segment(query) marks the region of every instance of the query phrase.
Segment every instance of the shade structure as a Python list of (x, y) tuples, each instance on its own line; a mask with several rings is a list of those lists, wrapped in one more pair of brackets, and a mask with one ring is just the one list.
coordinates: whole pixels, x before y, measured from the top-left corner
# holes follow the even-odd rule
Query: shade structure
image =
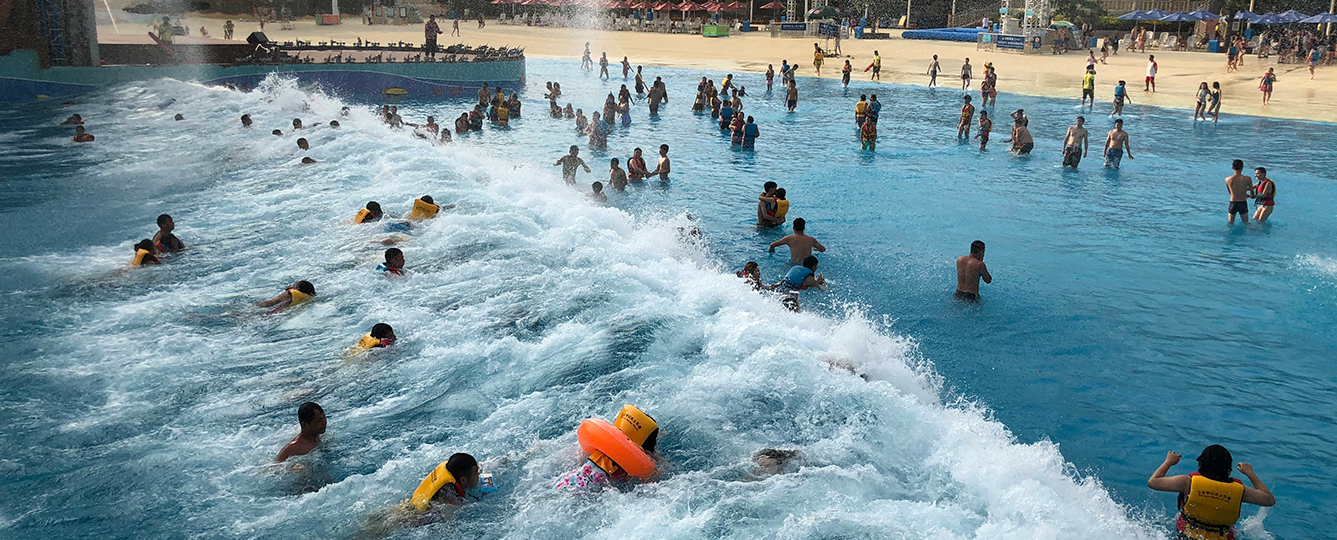
[(827, 19), (839, 17), (839, 13), (833, 6), (828, 5), (820, 8), (814, 9), (807, 12), (807, 16), (810, 18), (816, 18)]
[(1157, 20), (1164, 22), (1195, 22), (1201, 20), (1191, 14), (1182, 12), (1175, 12), (1167, 15)]
[(1298, 21), (1301, 23), (1311, 24), (1332, 23), (1337, 23), (1337, 15), (1327, 13), (1323, 13)]
[(1307, 18), (1309, 16), (1296, 10), (1289, 10), (1279, 14), (1279, 17), (1286, 22), (1298, 22)]
[(785, 9), (786, 6), (777, 1), (773, 1), (760, 7), (759, 9), (775, 9), (773, 10)]
[(1240, 20), (1248, 20), (1257, 16), (1257, 15), (1247, 10), (1241, 10), (1236, 13), (1233, 18)]
[(732, 12), (740, 12), (746, 9), (747, 5), (737, 0), (735, 0), (727, 4), (722, 5), (723, 11)]
[(705, 11), (712, 12), (718, 12), (722, 11), (722, 5), (718, 2), (706, 2), (702, 7)]
[(1171, 14), (1159, 9), (1154, 9), (1146, 12), (1145, 13), (1146, 18), (1141, 20), (1159, 20), (1168, 15)]
[(1146, 12), (1135, 10), (1128, 13), (1122, 15), (1117, 18), (1120, 20), (1131, 21), (1135, 21), (1146, 20)]
[(683, 2), (677, 6), (678, 10), (686, 12), (696, 11), (700, 11), (704, 9), (703, 5), (688, 0)]
[(1051, 27), (1072, 27), (1076, 25), (1068, 21), (1055, 21), (1051, 23)]
[(635, 2), (637, 3), (632, 3), (626, 6), (626, 7), (630, 9), (644, 11), (650, 7), (648, 3), (644, 2)]
[(659, 2), (652, 5), (651, 8), (654, 11), (677, 10), (677, 5), (667, 2)]
[(1259, 16), (1249, 21), (1250, 23), (1257, 24), (1283, 24), (1287, 22), (1278, 15), (1278, 14), (1270, 12)]
[(1196, 10), (1188, 13), (1197, 17), (1198, 17), (1198, 20), (1218, 20), (1222, 17), (1220, 15), (1204, 10)]

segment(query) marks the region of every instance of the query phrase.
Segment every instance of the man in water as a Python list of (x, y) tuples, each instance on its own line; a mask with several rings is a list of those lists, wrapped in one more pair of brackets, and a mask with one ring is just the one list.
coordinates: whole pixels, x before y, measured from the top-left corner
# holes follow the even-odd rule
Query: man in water
[(970, 63), (968, 58), (966, 58), (961, 70), (962, 90), (964, 91), (969, 90), (971, 81), (973, 68)]
[(1083, 157), (1085, 157), (1089, 149), (1088, 131), (1084, 126), (1084, 116), (1077, 116), (1075, 125), (1068, 128), (1063, 145), (1063, 167), (1069, 167), (1076, 168)]
[(1255, 171), (1255, 177), (1259, 182), (1251, 186), (1257, 203), (1257, 207), (1254, 216), (1255, 221), (1260, 222), (1265, 222), (1273, 211), (1274, 207), (1274, 201), (1276, 190), (1275, 182), (1267, 177), (1267, 170), (1263, 167), (1258, 167)]
[(283, 447), (275, 458), (275, 462), (283, 462), (290, 457), (306, 455), (317, 447), (323, 434), (326, 430), (327, 420), (322, 408), (314, 402), (305, 402), (298, 408), (298, 416), (300, 428), (299, 434)]
[(80, 125), (84, 124), (82, 117), (78, 113), (70, 115), (66, 120), (59, 124), (60, 126), (69, 125)]
[(243, 114), (240, 119), (243, 127), (251, 127), (252, 123), (253, 123), (251, 118), (249, 114)]
[(96, 138), (91, 134), (86, 133), (84, 125), (77, 125), (74, 132), (73, 141), (79, 143), (93, 142)]
[(774, 242), (769, 245), (769, 252), (774, 253), (777, 246), (789, 245), (791, 263), (798, 264), (811, 255), (814, 249), (820, 252), (826, 252), (825, 247), (813, 237), (804, 234), (806, 223), (803, 218), (798, 218), (793, 221), (793, 234), (784, 237)]
[(788, 111), (792, 113), (796, 108), (798, 100), (798, 92), (795, 81), (791, 79), (786, 90), (786, 102)]
[(1252, 185), (1250, 179), (1241, 173), (1245, 165), (1242, 160), (1237, 159), (1232, 162), (1233, 174), (1224, 180), (1230, 197), (1230, 203), (1228, 209), (1228, 224), (1234, 224), (1236, 213), (1240, 217), (1243, 223), (1247, 224), (1249, 220), (1249, 210), (1248, 206), (1249, 194)]
[(1131, 153), (1128, 134), (1122, 129), (1123, 121), (1121, 118), (1115, 121), (1115, 128), (1108, 133), (1104, 149), (1105, 160), (1104, 165), (1107, 168), (1112, 166), (1118, 170), (1122, 158), (1126, 150), (1127, 156), (1130, 160), (1134, 158)]
[(971, 95), (963, 96), (964, 103), (961, 109), (960, 116), (960, 120), (958, 126), (958, 139), (964, 137), (969, 139), (969, 132), (976, 108), (971, 103)]
[(985, 250), (984, 242), (977, 240), (972, 242), (969, 255), (958, 257), (956, 262), (958, 277), (958, 282), (955, 294), (956, 298), (969, 301), (978, 301), (980, 297), (979, 291), (980, 287), (978, 280), (982, 279), (987, 284), (991, 284), (992, 277), (983, 261)]
[(626, 171), (620, 167), (620, 162), (618, 158), (613, 158), (610, 160), (609, 181), (609, 186), (614, 189), (620, 191), (625, 190), (628, 182)]
[(607, 58), (606, 52), (602, 52), (599, 63), (600, 69), (599, 78), (606, 80), (610, 79), (610, 75), (608, 70), (609, 62)]
[(579, 151), (577, 145), (571, 145), (568, 156), (564, 156), (555, 162), (553, 166), (562, 165), (563, 177), (564, 181), (570, 185), (574, 185), (577, 171), (577, 168), (583, 168), (588, 173), (592, 172), (588, 166), (578, 155)]
[(270, 314), (276, 313), (284, 309), (308, 300), (316, 295), (316, 292), (313, 284), (305, 280), (301, 280), (288, 287), (280, 294), (268, 300), (262, 301), (257, 303), (257, 307), (274, 307)]
[(980, 139), (980, 151), (985, 151), (988, 143), (992, 128), (993, 123), (986, 110), (981, 110), (979, 116), (979, 132), (976, 136), (976, 138)]
[(789, 203), (786, 199), (786, 192), (784, 188), (779, 188), (774, 190), (771, 195), (763, 195), (758, 198), (766, 210), (762, 215), (758, 224), (759, 226), (772, 227), (782, 225), (785, 221), (785, 216), (789, 207)]
[(1275, 506), (1276, 498), (1254, 471), (1250, 464), (1242, 462), (1235, 468), (1249, 480), (1253, 487), (1248, 487), (1230, 476), (1234, 457), (1221, 445), (1210, 445), (1197, 457), (1198, 471), (1190, 475), (1166, 476), (1170, 468), (1179, 463), (1182, 455), (1173, 451), (1167, 452), (1166, 458), (1148, 480), (1147, 485), (1151, 490), (1177, 493), (1179, 511), (1175, 525), (1179, 538), (1204, 539), (1226, 539), (1235, 537), (1234, 525), (1238, 520), (1244, 503), (1267, 507)]
[(1016, 156), (1028, 155), (1034, 147), (1033, 139), (1029, 131), (1027, 123), (1023, 122), (1014, 126), (1011, 138), (1005, 141), (1013, 144), (1011, 150)]
[(157, 217), (157, 224), (160, 229), (153, 237), (152, 240), (156, 249), (160, 253), (172, 253), (179, 252), (185, 249), (184, 243), (173, 234), (174, 228), (174, 222), (171, 216), (167, 214), (163, 214)]
[(310, 147), (309, 146), (309, 142), (304, 138), (299, 138), (296, 142), (298, 148), (304, 151), (308, 151)]
[(822, 287), (825, 283), (824, 277), (815, 273), (818, 266), (818, 261), (816, 257), (810, 255), (804, 259), (801, 266), (793, 266), (780, 281), (768, 287), (783, 292), (794, 292), (813, 287)]
[(671, 169), (671, 162), (668, 156), (669, 146), (666, 144), (660, 144), (659, 151), (660, 158), (657, 166), (655, 170), (650, 172), (650, 176), (659, 175), (661, 182), (668, 182)]
[(384, 262), (377, 266), (376, 271), (393, 276), (404, 276), (405, 272), (404, 268), (405, 264), (405, 258), (402, 251), (398, 248), (389, 248), (384, 253)]
[(866, 122), (870, 122), (876, 125), (880, 118), (881, 105), (876, 94), (872, 94), (866, 110)]
[(773, 181), (766, 181), (763, 186), (763, 192), (758, 198), (757, 212), (758, 226), (770, 226), (767, 217), (774, 214), (773, 203), (769, 202), (773, 200), (778, 184)]
[(867, 94), (861, 94), (859, 100), (855, 106), (855, 114), (856, 126), (860, 127), (864, 124), (866, 117), (866, 113), (868, 105), (867, 100)]

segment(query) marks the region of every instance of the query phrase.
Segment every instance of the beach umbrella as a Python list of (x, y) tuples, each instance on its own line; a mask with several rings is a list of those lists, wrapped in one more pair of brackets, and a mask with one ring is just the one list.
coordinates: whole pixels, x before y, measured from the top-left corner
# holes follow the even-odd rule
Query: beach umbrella
[(185, 1), (164, 0), (144, 3), (128, 7), (123, 10), (129, 13), (140, 14), (167, 15), (181, 15), (187, 12), (198, 11), (209, 11), (211, 8), (209, 3), (196, 1)]
[(1159, 19), (1160, 21), (1181, 23), (1176, 28), (1176, 33), (1178, 34), (1182, 31), (1182, 22), (1195, 22), (1199, 20), (1198, 18), (1188, 13), (1180, 12), (1169, 14)]
[(820, 8), (813, 9), (807, 12), (808, 18), (827, 19), (832, 19), (839, 16), (839, 12), (833, 7), (828, 5)]
[(1135, 21), (1146, 20), (1145, 16), (1145, 12), (1139, 10), (1135, 10), (1120, 16), (1116, 18), (1120, 20), (1131, 21)]
[(1218, 20), (1221, 18), (1220, 15), (1204, 10), (1194, 10), (1188, 14), (1198, 17), (1198, 20)]
[(1159, 9), (1154, 9), (1144, 13), (1144, 20), (1151, 20), (1156, 21), (1160, 20), (1164, 17), (1171, 14)]
[(686, 0), (677, 6), (679, 10), (684, 12), (699, 11), (705, 8), (700, 4), (695, 3), (690, 0)]
[(1050, 26), (1055, 28), (1062, 27), (1071, 27), (1076, 26), (1072, 22), (1068, 21), (1053, 21)]
[(746, 8), (746, 4), (743, 4), (741, 1), (735, 0), (734, 1), (723, 5), (722, 7), (724, 11), (733, 12), (741, 12)]
[(1289, 10), (1278, 15), (1284, 21), (1290, 23), (1303, 21), (1301, 20), (1308, 18), (1308, 15), (1295, 10)]
[(1247, 10), (1241, 10), (1236, 13), (1233, 18), (1240, 20), (1245, 20), (1247, 21), (1257, 16), (1257, 15)]

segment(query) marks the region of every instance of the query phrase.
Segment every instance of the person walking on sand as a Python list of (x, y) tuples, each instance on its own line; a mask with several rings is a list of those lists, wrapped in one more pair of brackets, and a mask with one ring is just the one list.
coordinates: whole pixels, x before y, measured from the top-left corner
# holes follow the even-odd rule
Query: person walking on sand
[(881, 58), (879, 51), (875, 50), (873, 60), (865, 70), (865, 72), (871, 70), (870, 80), (880, 80)]
[(934, 55), (928, 67), (927, 74), (931, 77), (927, 87), (933, 87), (937, 85), (936, 82), (937, 75), (940, 70), (938, 55)]
[(979, 283), (981, 279), (987, 284), (992, 284), (992, 277), (983, 261), (985, 253), (985, 242), (978, 240), (971, 242), (969, 255), (958, 257), (956, 264), (958, 279), (955, 295), (957, 299), (970, 302), (977, 302), (981, 299), (979, 293), (980, 287)]
[(1068, 128), (1063, 144), (1063, 157), (1062, 166), (1076, 169), (1081, 159), (1086, 156), (1089, 148), (1089, 135), (1088, 131), (1084, 126), (1085, 120), (1083, 116), (1078, 116), (1074, 125)]
[(441, 32), (438, 24), (436, 21), (435, 15), (431, 15), (427, 23), (425, 23), (424, 29), (425, 39), (424, 48), (426, 52), (426, 57), (429, 61), (434, 60), (437, 48), (437, 38)]
[(968, 58), (966, 58), (961, 70), (962, 90), (965, 91), (970, 89), (970, 83), (972, 76), (972, 67)]
[(1149, 55), (1149, 60), (1147, 66), (1145, 81), (1144, 91), (1148, 91), (1155, 92), (1155, 80), (1158, 70), (1158, 64), (1155, 60), (1154, 55)]
[(821, 69), (823, 62), (824, 57), (823, 52), (818, 44), (814, 43), (814, 64), (817, 76), (820, 77), (821, 75)]
[(1276, 194), (1276, 186), (1275, 182), (1267, 177), (1267, 170), (1263, 167), (1259, 167), (1255, 169), (1255, 177), (1259, 182), (1251, 186), (1257, 206), (1254, 216), (1256, 222), (1265, 222), (1273, 211), (1275, 203), (1274, 199)]
[(1125, 101), (1131, 102), (1131, 100), (1127, 93), (1126, 86), (1126, 81), (1120, 80), (1114, 90), (1113, 108), (1110, 117), (1121, 116)]
[(1082, 106), (1087, 106), (1089, 97), (1089, 106), (1094, 107), (1094, 94), (1096, 73), (1094, 69), (1094, 65), (1089, 65), (1083, 77), (1082, 90)]
[(1250, 197), (1250, 192), (1253, 187), (1248, 177), (1242, 174), (1244, 164), (1242, 160), (1237, 159), (1232, 162), (1232, 175), (1225, 178), (1225, 182), (1230, 198), (1228, 209), (1228, 224), (1234, 224), (1236, 214), (1238, 214), (1244, 224), (1248, 225), (1249, 217), (1248, 201)]
[(958, 139), (965, 138), (969, 138), (969, 132), (974, 116), (975, 108), (971, 103), (971, 95), (963, 96), (964, 103), (960, 112), (960, 120), (958, 126)]
[(1263, 95), (1262, 99), (1262, 103), (1265, 107), (1269, 104), (1273, 89), (1273, 85), (1278, 79), (1274, 71), (1274, 68), (1269, 67), (1268, 70), (1262, 78), (1259, 87)]
[(451, 35), (457, 37), (461, 36), (458, 17), (452, 21), (452, 31)]
[(1108, 133), (1106, 142), (1104, 146), (1104, 167), (1108, 168), (1112, 166), (1117, 170), (1126, 151), (1129, 159), (1134, 159), (1131, 153), (1128, 134), (1123, 129), (1123, 120), (1120, 118), (1115, 121), (1115, 127)]

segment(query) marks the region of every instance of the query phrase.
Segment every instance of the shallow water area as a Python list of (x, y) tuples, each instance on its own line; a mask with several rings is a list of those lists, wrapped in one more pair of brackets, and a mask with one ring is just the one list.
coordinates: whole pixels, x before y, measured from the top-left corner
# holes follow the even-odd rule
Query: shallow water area
[[(65, 108), (53, 103), (1, 110), (5, 244), (0, 253), (8, 351), (0, 365), (4, 488), (0, 527), (6, 537), (577, 538), (1154, 538), (1166, 536), (1174, 497), (1147, 492), (1144, 481), (1169, 449), (1185, 453), (1184, 474), (1203, 445), (1219, 442), (1256, 467), (1281, 502), (1263, 518), (1247, 509), (1244, 538), (1308, 538), (1327, 523), (1337, 431), (1332, 425), (1337, 273), (1332, 183), (1314, 157), (1337, 143), (1333, 125), (1226, 116), (1217, 127), (1187, 121), (1185, 113), (1130, 106), (1125, 116), (1136, 159), (1105, 171), (1093, 153), (1076, 172), (1059, 168), (1062, 131), (1079, 110), (1070, 103), (1000, 94), (993, 141), (985, 154), (953, 138), (960, 92), (893, 86), (800, 79), (800, 111), (789, 115), (756, 75), (739, 76), (762, 133), (755, 152), (737, 151), (710, 121), (687, 110), (698, 73), (660, 68), (671, 99), (656, 119), (638, 101), (631, 127), (614, 126), (607, 151), (592, 151), (567, 121), (548, 118), (542, 82), (560, 80), (567, 100), (591, 113), (622, 81), (601, 82), (569, 62), (531, 61), (523, 118), (437, 147), (375, 122), (370, 103), (347, 103), (280, 80), (247, 94), (164, 80), (107, 89)], [(628, 491), (573, 497), (546, 489), (581, 459), (573, 432), (583, 417), (612, 417), (623, 403), (636, 403), (660, 422), (663, 480)], [(818, 254), (831, 291), (803, 293), (803, 314), (792, 314), (731, 276), (746, 260), (757, 260), (771, 283), (787, 268), (787, 255), (764, 247), (788, 231), (755, 228), (755, 195), (765, 180), (777, 180), (828, 253)], [(388, 530), (381, 521), (436, 464), (458, 450), (476, 455), (502, 488), (444, 523)], [(387, 234), (348, 220), (369, 199), (400, 215), (423, 193), (455, 206), (402, 239), (410, 277), (391, 281), (373, 272)], [(1270, 224), (1226, 227), (1224, 178), (1234, 157), (1268, 168), (1279, 185), (1278, 209)], [(584, 198), (590, 181), (606, 179), (607, 160), (641, 146), (650, 162), (659, 143), (671, 145), (673, 179), (632, 186), (602, 207)], [(305, 400), (319, 401), (330, 418), (325, 442), (295, 470), (266, 464), (295, 433), (295, 408)], [(995, 280), (977, 306), (951, 301), (952, 259), (984, 239)], [(166, 211), (190, 249), (159, 267), (126, 269), (132, 247)], [(877, 92), (884, 105), (878, 152), (860, 153), (851, 111), (859, 92)], [(753, 479), (749, 457), (763, 447), (799, 448), (806, 463), (793, 474)], [(316, 302), (271, 317), (251, 305), (298, 279), (313, 281)], [(406, 121), (450, 125), (469, 99), (450, 102), (395, 101)], [(395, 325), (397, 346), (349, 361), (341, 352), (377, 321)], [(1029, 158), (1003, 152), (1008, 111), (1027, 110), (1037, 147)], [(573, 143), (594, 171), (567, 188), (552, 163)], [(83, 114), (98, 143), (73, 146), (57, 123), (71, 112)], [(299, 152), (291, 118), (344, 125), (303, 130), (313, 149)], [(1086, 114), (1097, 146), (1109, 124), (1103, 103)], [(237, 126), (242, 112), (257, 120), (249, 131)], [(868, 381), (827, 364), (851, 364)]]

